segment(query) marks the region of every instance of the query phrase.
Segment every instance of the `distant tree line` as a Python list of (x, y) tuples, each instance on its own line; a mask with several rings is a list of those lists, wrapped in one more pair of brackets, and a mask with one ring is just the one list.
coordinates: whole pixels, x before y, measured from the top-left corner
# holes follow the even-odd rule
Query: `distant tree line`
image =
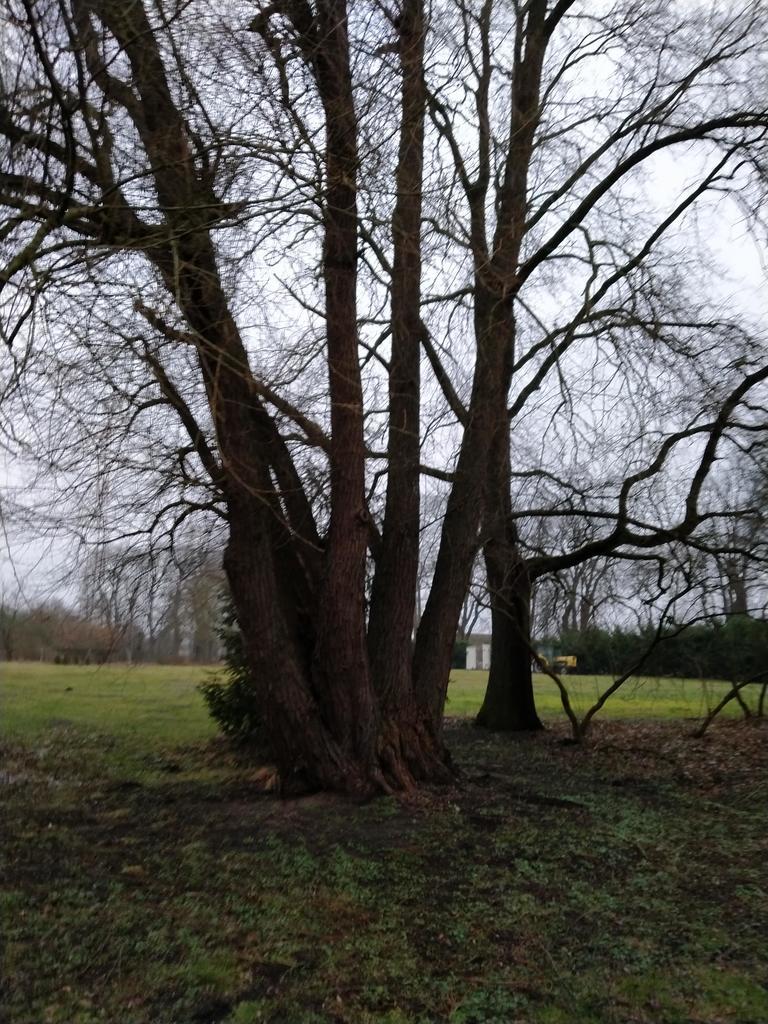
[(114, 630), (100, 623), (89, 620), (58, 603), (50, 603), (24, 609), (5, 604), (0, 607), (0, 658), (7, 661), (24, 660), (36, 660), (75, 664), (96, 663), (110, 660), (118, 649), (118, 637)]
[(99, 664), (107, 662), (193, 662), (210, 663), (219, 660), (221, 648), (218, 632), (220, 625), (220, 610), (210, 609), (204, 627), (192, 619), (181, 622), (174, 618), (167, 629), (161, 630), (154, 637), (147, 634), (136, 622), (129, 621), (106, 623), (98, 618), (87, 616), (58, 602), (48, 602), (25, 608), (7, 604), (0, 605), (0, 661), (40, 661), (64, 664)]
[(142, 662), (186, 662), (211, 663), (221, 659), (222, 643), (224, 577), (219, 566), (221, 555), (207, 550), (203, 545), (180, 547), (172, 553), (154, 551), (138, 542), (131, 545), (99, 545), (84, 562), (79, 573), (79, 596), (72, 606), (60, 601), (26, 602), (20, 594), (0, 597), (0, 658), (6, 660), (39, 660), (65, 663)]
[(561, 634), (557, 647), (563, 652), (577, 656), (579, 674), (616, 675), (637, 662), (648, 652), (642, 667), (641, 675), (710, 679), (743, 680), (755, 677), (768, 668), (768, 620), (736, 614), (728, 619), (690, 626), (678, 631), (671, 627), (655, 642), (656, 627), (650, 625), (634, 630), (618, 627), (612, 629), (592, 628), (583, 631), (569, 630)]

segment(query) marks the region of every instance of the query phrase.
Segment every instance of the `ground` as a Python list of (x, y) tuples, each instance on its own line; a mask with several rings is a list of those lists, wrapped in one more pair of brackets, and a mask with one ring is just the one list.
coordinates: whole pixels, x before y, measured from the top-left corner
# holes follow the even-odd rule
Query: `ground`
[[(74, 722), (82, 726), (108, 730), (125, 738), (135, 737), (142, 747), (157, 742), (186, 742), (213, 737), (217, 729), (207, 714), (197, 686), (217, 671), (211, 666), (159, 666), (155, 665), (65, 666), (40, 663), (0, 663), (0, 696), (2, 700), (1, 732), (7, 734), (26, 736), (43, 733), (52, 725)], [(641, 678), (629, 680), (602, 712), (603, 717), (640, 719), (693, 718), (702, 716), (727, 690), (726, 684), (713, 681)], [(487, 672), (455, 670), (451, 675), (446, 711), (450, 717), (472, 716), (479, 710), (487, 680)], [(565, 676), (576, 712), (584, 712), (610, 680), (605, 677)], [(543, 675), (535, 676), (536, 702), (541, 715), (550, 720), (563, 714), (555, 683)], [(738, 705), (733, 701), (724, 714), (739, 715)], [(758, 690), (755, 686), (753, 694), (745, 693), (754, 706)]]
[[(448, 721), (447, 733), (459, 773), (456, 787), (427, 792), (407, 804), (385, 798), (359, 807), (323, 795), (285, 802), (264, 791), (264, 778), (248, 756), (213, 738), (185, 668), (95, 676), (80, 668), (43, 672), (39, 666), (4, 671), (3, 844), (4, 999), (6, 1019), (14, 1024), (256, 1024), (588, 1024), (765, 1024), (768, 1019), (768, 896), (765, 873), (768, 796), (768, 727), (728, 720), (695, 741), (688, 719), (598, 721), (590, 747), (574, 747), (558, 720), (536, 738), (482, 735), (465, 720)], [(456, 680), (452, 707), (468, 699), (467, 680)]]

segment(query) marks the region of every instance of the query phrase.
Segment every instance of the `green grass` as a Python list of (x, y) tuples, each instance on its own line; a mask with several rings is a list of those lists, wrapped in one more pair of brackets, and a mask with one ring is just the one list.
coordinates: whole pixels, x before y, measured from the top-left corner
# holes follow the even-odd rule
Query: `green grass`
[(171, 743), (181, 744), (209, 738), (217, 732), (196, 687), (211, 674), (211, 667), (144, 665), (68, 666), (29, 662), (0, 663), (0, 732), (11, 737), (31, 737), (58, 725), (76, 725), (107, 732), (123, 740), (149, 747)]
[[(593, 744), (583, 749), (561, 743), (567, 734), (552, 683), (537, 679), (538, 702), (553, 728), (526, 739), (484, 735), (466, 724), (449, 724), (447, 739), (461, 773), (458, 787), (423, 793), (413, 804), (384, 799), (359, 807), (323, 795), (284, 803), (261, 792), (256, 764), (217, 739), (196, 686), (210, 670), (183, 666), (91, 667), (0, 665), (2, 823), (3, 1018), (18, 1024), (525, 1024), (764, 1024), (768, 1019), (768, 977), (764, 942), (768, 903), (764, 866), (768, 777), (765, 730), (761, 725), (718, 724), (704, 740), (691, 740), (689, 725), (672, 718), (698, 715), (725, 686), (668, 680), (634, 682), (608, 707), (609, 715), (637, 720), (598, 723)], [(455, 672), (447, 712), (468, 717), (478, 708), (486, 675)], [(575, 676), (568, 679), (576, 705), (584, 708), (602, 682)]]
[(410, 805), (386, 798), (358, 807), (323, 795), (284, 803), (258, 791), (248, 762), (230, 757), (222, 746), (157, 747), (157, 734), (145, 751), (152, 771), (128, 775), (102, 719), (100, 732), (56, 724), (31, 742), (4, 742), (2, 889), (5, 1018), (18, 1024), (450, 1024), (766, 1024), (768, 1013), (765, 931), (768, 909), (764, 864), (768, 778), (764, 728), (724, 723), (703, 741), (691, 741), (676, 723), (606, 723), (597, 730), (595, 746), (585, 750), (562, 745), (563, 728), (524, 740), (484, 735), (464, 725), (451, 725), (448, 740), (462, 773), (460, 787), (427, 793)]
[[(600, 713), (601, 717), (620, 719), (673, 719), (701, 717), (729, 691), (731, 685), (722, 681), (666, 678), (638, 678), (630, 678), (617, 693), (611, 697)], [(453, 670), (448, 691), (447, 714), (463, 716), (475, 714), (479, 708), (487, 681), (487, 672)], [(613, 680), (609, 677), (601, 676), (569, 675), (562, 678), (568, 689), (572, 705), (578, 714), (585, 712)], [(537, 708), (546, 719), (563, 714), (560, 696), (555, 683), (546, 675), (534, 675), (534, 684)], [(745, 690), (744, 696), (752, 703), (756, 703), (758, 686)], [(723, 711), (726, 716), (740, 714), (738, 704), (731, 702)]]
[[(216, 733), (197, 687), (212, 671), (210, 667), (141, 665), (72, 666), (17, 662), (0, 664), (0, 735), (23, 738), (43, 734), (53, 726), (71, 724), (111, 734), (125, 746), (145, 748), (207, 740)], [(631, 679), (608, 703), (600, 715), (607, 718), (665, 719), (699, 717), (727, 691), (727, 683), (666, 679)], [(474, 716), (481, 704), (488, 673), (475, 671), (453, 671), (445, 711), (452, 716)], [(584, 711), (610, 680), (606, 677), (568, 676), (566, 680), (576, 711)], [(555, 684), (545, 676), (535, 676), (536, 700), (541, 714), (550, 720), (563, 715)], [(738, 714), (738, 706), (733, 702), (724, 713)]]

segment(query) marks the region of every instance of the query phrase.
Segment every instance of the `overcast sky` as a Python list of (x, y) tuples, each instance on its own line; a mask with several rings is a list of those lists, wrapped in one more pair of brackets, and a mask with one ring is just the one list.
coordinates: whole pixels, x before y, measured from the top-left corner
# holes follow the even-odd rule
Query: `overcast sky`
[[(8, 455), (0, 452), (0, 587), (11, 600), (18, 594), (22, 602), (32, 602), (55, 594), (73, 601), (77, 593), (76, 577), (71, 573), (74, 548), (63, 529), (57, 537), (55, 530), (36, 530), (33, 535), (17, 522), (13, 509), (18, 505), (34, 505), (34, 491), (29, 484), (33, 474), (13, 462)], [(697, 203), (695, 219), (688, 218), (685, 229), (671, 241), (684, 253), (697, 244), (693, 226), (716, 265), (716, 273), (705, 281), (709, 297), (740, 309), (757, 325), (768, 323), (768, 290), (762, 254), (752, 238), (745, 214), (733, 199), (709, 195)], [(687, 181), (700, 177), (701, 157), (681, 148), (658, 155), (647, 169), (646, 188), (658, 199), (659, 209), (669, 209)]]

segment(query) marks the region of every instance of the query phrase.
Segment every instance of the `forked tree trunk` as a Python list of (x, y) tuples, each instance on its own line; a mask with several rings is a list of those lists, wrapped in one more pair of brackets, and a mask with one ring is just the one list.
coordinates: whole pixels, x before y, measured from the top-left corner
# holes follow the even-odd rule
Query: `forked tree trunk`
[[(302, 659), (301, 623), (290, 617), (291, 600), (270, 604), (269, 593), (281, 585), (279, 565), (270, 580), (266, 549), (271, 531), (265, 523), (261, 556), (254, 562), (246, 543), (236, 544), (232, 514), (228, 569), (238, 614), (241, 604), (252, 636), (245, 637), (246, 653), (254, 671), (269, 672), (270, 664), (280, 664), (285, 677), (284, 689), (263, 681), (270, 735), (276, 735), (276, 752), (281, 769), (303, 776), (304, 783), (360, 794), (410, 788), (416, 780), (444, 779), (448, 771), (442, 749), (418, 715), (411, 685), (411, 633), (418, 558), (419, 504), (418, 477), (419, 423), (421, 159), (424, 97), (422, 77), (423, 31), (421, 2), (408, 0), (401, 25), (401, 60), (403, 68), (403, 118), (394, 231), (392, 399), (390, 430), (391, 473), (372, 625), (371, 658), (366, 640), (364, 575), (369, 531), (366, 508), (363, 397), (358, 351), (356, 295), (358, 131), (352, 87), (345, 0), (331, 0), (317, 6), (316, 18), (307, 18), (308, 8), (295, 7), (294, 22), (322, 99), (326, 128), (323, 267), (331, 413), (330, 465), (331, 509), (312, 624), (314, 640), (309, 666)], [(258, 626), (259, 615), (276, 616), (270, 630)], [(253, 575), (263, 580), (263, 596), (254, 586)], [(250, 561), (250, 572), (243, 573), (241, 560)]]
[[(345, 0), (284, 6), (318, 87), (326, 122), (323, 268), (331, 430), (329, 445), (331, 508), (328, 532), (321, 542), (307, 495), (288, 447), (261, 396), (219, 274), (210, 228), (219, 205), (205, 176), (198, 173), (183, 117), (175, 104), (144, 4), (94, 0), (94, 6), (78, 6), (92, 79), (120, 105), (135, 126), (147, 154), (165, 224), (158, 245), (147, 252), (191, 330), (182, 337), (139, 309), (170, 340), (195, 346), (218, 444), (214, 452), (150, 346), (145, 356), (167, 401), (178, 411), (201, 462), (226, 501), (230, 534), (225, 564), (246, 655), (284, 787), (319, 787), (361, 795), (406, 789), (416, 780), (444, 779), (449, 772), (437, 729), (415, 700), (409, 670), (412, 604), (383, 602), (380, 636), (398, 638), (388, 654), (386, 674), (378, 658), (378, 681), (397, 676), (397, 685), (374, 686), (367, 648), (364, 577), (369, 528), (365, 497), (365, 442), (356, 310), (358, 133), (351, 76)], [(420, 171), (399, 181), (402, 197), (395, 226), (398, 258), (396, 309), (397, 350), (391, 385), (399, 413), (391, 419), (393, 450), (406, 456), (392, 493), (390, 591), (415, 590), (418, 535), (418, 248)], [(410, 62), (407, 103), (414, 112), (423, 101), (419, 0), (409, 0), (403, 27), (411, 29), (411, 48), (403, 41), (403, 66)], [(90, 15), (101, 18), (131, 63), (131, 89), (119, 88), (104, 66)], [(439, 643), (451, 644), (464, 587), (460, 578), (471, 569), (471, 552), (456, 568), (458, 604)], [(420, 149), (419, 126), (407, 115), (402, 149)], [(439, 695), (428, 702), (436, 717), (442, 714), (443, 679), (433, 674)], [(469, 519), (469, 541), (455, 521), (454, 538), (471, 549), (476, 528)], [(405, 538), (409, 556), (398, 571), (397, 554)]]
[[(295, 584), (290, 577), (297, 569), (276, 533), (275, 520), (261, 502), (253, 502), (247, 494), (229, 501), (230, 537), (225, 556), (225, 566), (251, 676), (263, 713), (266, 733), (285, 793), (328, 789), (361, 797), (410, 789), (416, 781), (446, 781), (451, 775), (448, 758), (427, 728), (413, 717), (411, 704), (381, 709), (374, 700), (366, 713), (356, 695), (339, 686), (329, 701), (327, 692), (316, 685), (319, 658), (325, 646), (312, 643), (311, 618), (296, 615)], [(331, 662), (323, 663), (330, 678)], [(370, 737), (369, 748), (360, 738)]]

